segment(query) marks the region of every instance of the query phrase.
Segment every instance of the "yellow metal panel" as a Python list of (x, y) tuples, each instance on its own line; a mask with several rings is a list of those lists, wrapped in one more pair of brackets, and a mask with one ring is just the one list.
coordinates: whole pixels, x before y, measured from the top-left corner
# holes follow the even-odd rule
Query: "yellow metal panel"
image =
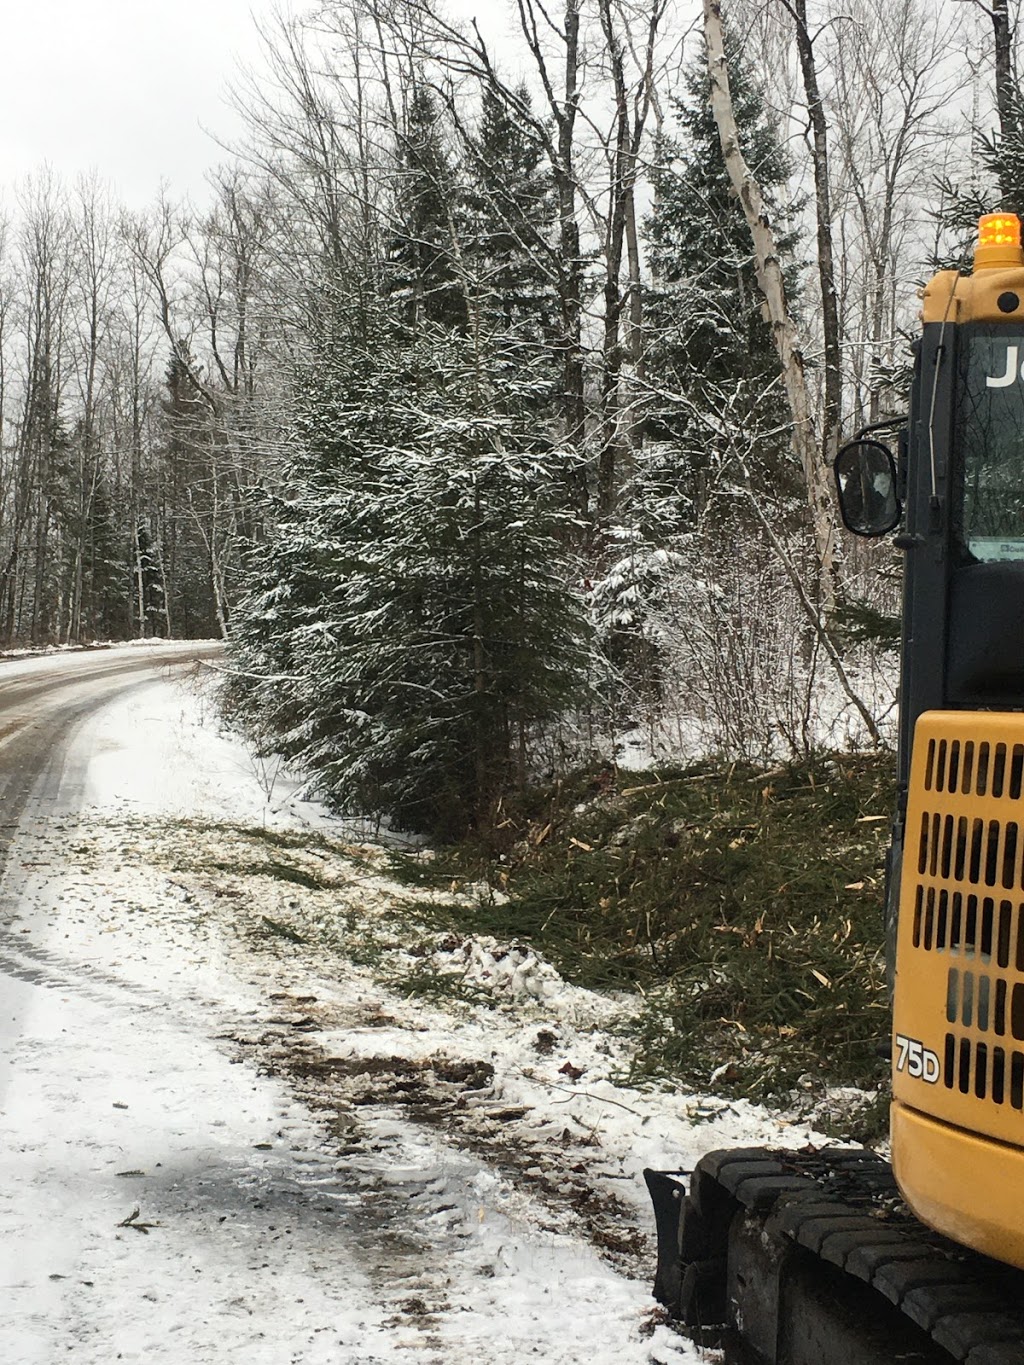
[[(1024, 325), (1024, 267), (1003, 269), (985, 269), (974, 275), (962, 275), (955, 271), (943, 271), (934, 276), (924, 289), (921, 317), (924, 323), (947, 321), (952, 324), (988, 321), (1006, 323), (1019, 319)], [(1006, 293), (1017, 293), (1021, 300), (1021, 309), (1007, 314), (998, 307), (997, 300)]]
[(905, 1199), (922, 1220), (960, 1243), (1007, 1263), (1024, 1269), (1024, 1152), (942, 1124), (899, 1104), (893, 1104), (891, 1116), (893, 1167)]
[[(894, 1001), (893, 1091), (896, 1102), (953, 1127), (1018, 1148), (1024, 1147), (1024, 714), (982, 712), (929, 712), (920, 717), (915, 732), (902, 871)], [(914, 1184), (911, 1171), (897, 1171), (898, 1178)], [(902, 1160), (913, 1158), (904, 1144)]]

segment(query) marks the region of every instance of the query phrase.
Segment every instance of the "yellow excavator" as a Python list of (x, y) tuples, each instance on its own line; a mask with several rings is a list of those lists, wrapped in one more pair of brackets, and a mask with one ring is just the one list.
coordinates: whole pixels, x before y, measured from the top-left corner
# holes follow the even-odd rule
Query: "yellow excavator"
[(646, 1171), (658, 1232), (656, 1295), (674, 1316), (723, 1347), (726, 1359), (768, 1365), (950, 1365), (1024, 1365), (1024, 256), (1019, 218), (1001, 213), (982, 216), (972, 271), (942, 270), (925, 286), (910, 405), (896, 458), (870, 427), (839, 451), (835, 466), (840, 511), (847, 529), (866, 537), (898, 531), (895, 544), (905, 553), (897, 801), (888, 863), (886, 921), (893, 998), (891, 1166), (867, 1150), (848, 1148), (784, 1152), (754, 1149), (710, 1152), (691, 1173)]

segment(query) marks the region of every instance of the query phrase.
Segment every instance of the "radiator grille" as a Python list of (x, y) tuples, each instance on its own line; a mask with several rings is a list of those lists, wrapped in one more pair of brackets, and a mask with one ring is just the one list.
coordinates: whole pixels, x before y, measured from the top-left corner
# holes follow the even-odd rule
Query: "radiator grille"
[(946, 1020), (951, 1025), (959, 1024), (966, 1028), (973, 1028), (982, 1033), (991, 1033), (998, 1037), (1008, 1036), (1024, 1044), (1024, 981), (1009, 981), (1005, 978), (951, 967), (947, 973)]
[(987, 796), (1016, 800), (1020, 798), (1024, 779), (1024, 744), (994, 743), (931, 738), (928, 742), (925, 776), (925, 790), (963, 795)]
[(971, 885), (1003, 888), (1010, 890), (1024, 890), (1022, 878), (1022, 843), (1017, 820), (985, 819), (926, 810), (921, 814), (918, 853), (918, 875), (966, 882)]
[(948, 1033), (945, 1037), (943, 1075), (944, 1088), (1024, 1112), (1024, 1051)]
[(1017, 971), (1024, 971), (1024, 903), (920, 884), (916, 887), (912, 936), (913, 946), (920, 949), (993, 959), (1000, 968), (1008, 968), (1012, 963)]
[[(930, 712), (918, 719), (906, 820), (898, 933), (894, 1025), (896, 1037), (923, 1050), (917, 1053), (895, 1051), (894, 1093), (898, 1101), (965, 1130), (1024, 1147), (1024, 860), (1024, 713)], [(916, 1056), (925, 1058), (921, 1069), (909, 1069)]]

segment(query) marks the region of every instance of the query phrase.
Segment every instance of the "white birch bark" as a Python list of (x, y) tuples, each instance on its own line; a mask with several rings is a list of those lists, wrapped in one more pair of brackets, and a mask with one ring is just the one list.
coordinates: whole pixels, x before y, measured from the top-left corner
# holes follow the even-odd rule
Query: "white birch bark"
[(816, 437), (800, 339), (788, 306), (778, 248), (760, 188), (741, 152), (731, 94), (725, 53), (720, 0), (703, 0), (704, 23), (711, 88), (711, 104), (730, 181), (743, 209), (753, 240), (756, 276), (763, 295), (777, 351), (793, 423), (792, 444), (804, 475), (818, 567), (818, 610), (826, 618), (834, 609), (834, 520), (830, 483)]

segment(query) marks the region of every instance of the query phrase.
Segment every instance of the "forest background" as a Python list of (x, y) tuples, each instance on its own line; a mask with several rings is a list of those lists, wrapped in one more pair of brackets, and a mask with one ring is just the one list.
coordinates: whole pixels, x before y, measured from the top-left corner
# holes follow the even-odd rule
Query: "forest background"
[[(259, 746), (299, 758), (336, 804), (438, 836), (496, 827), (511, 796), (586, 759), (701, 754), (761, 760), (883, 740), (894, 709), (893, 631), (900, 565), (893, 550), (838, 539), (827, 470), (841, 436), (904, 411), (918, 288), (937, 262), (966, 261), (975, 212), (1024, 205), (1016, 0), (733, 0), (723, 14), (729, 101), (710, 103), (719, 7), (672, 0), (510, 0), (478, 25), (431, 0), (334, 1), (261, 21), (266, 69), (236, 78), (232, 97), (248, 131), (211, 175), (203, 203), (159, 201), (147, 212), (128, 212), (95, 176), (66, 184), (45, 169), (10, 190), (0, 233), (0, 645), (39, 645), (155, 635), (233, 639), (231, 702)], [(744, 205), (722, 153), (730, 117), (780, 265), (770, 315)]]

